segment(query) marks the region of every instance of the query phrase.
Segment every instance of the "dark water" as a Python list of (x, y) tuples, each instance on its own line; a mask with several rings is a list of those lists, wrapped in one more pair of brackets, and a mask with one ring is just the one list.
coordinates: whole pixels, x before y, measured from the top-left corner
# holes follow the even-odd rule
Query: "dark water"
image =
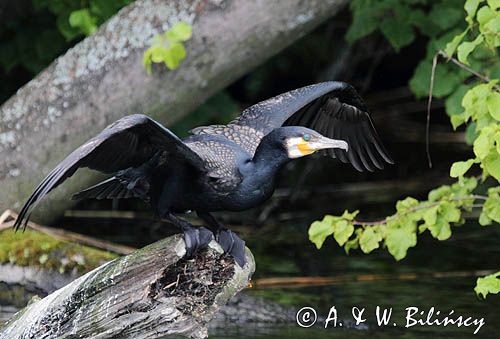
[[(497, 224), (486, 228), (475, 224), (468, 224), (461, 227), (456, 227), (452, 238), (444, 242), (439, 242), (424, 234), (419, 236), (417, 247), (410, 249), (408, 257), (398, 263), (384, 250), (379, 249), (369, 255), (357, 253), (346, 255), (333, 240), (327, 241), (319, 252), (305, 240), (307, 236), (304, 229), (288, 226), (267, 234), (268, 241), (249, 241), (257, 261), (256, 279), (272, 276), (324, 276), (342, 278), (342, 282), (324, 286), (314, 286), (295, 288), (254, 288), (250, 293), (272, 299), (291, 306), (296, 310), (306, 306), (314, 308), (318, 316), (317, 324), (309, 328), (302, 328), (297, 325), (231, 326), (212, 334), (214, 338), (234, 338), (242, 336), (250, 338), (318, 338), (327, 337), (342, 338), (346, 337), (357, 338), (422, 338), (443, 337), (462, 338), (471, 337), (478, 326), (414, 326), (406, 328), (406, 307), (415, 307), (426, 314), (422, 316), (416, 314), (412, 318), (425, 320), (430, 309), (435, 308), (434, 315), (431, 320), (442, 319), (453, 310), (450, 320), (461, 316), (476, 319), (484, 318), (484, 324), (475, 336), (483, 338), (500, 338), (500, 295), (489, 295), (486, 300), (478, 298), (473, 290), (478, 270), (500, 270), (500, 248), (498, 244), (500, 229)], [(378, 326), (375, 313), (377, 305), (386, 310), (392, 307), (392, 316), (388, 326)], [(353, 306), (365, 309), (363, 316), (365, 323), (355, 326), (351, 312)], [(337, 327), (333, 327), (333, 320), (325, 330), (324, 321), (333, 305), (337, 309), (338, 319)], [(369, 281), (355, 281), (360, 278), (373, 280)], [(435, 315), (438, 310), (440, 315)]]
[[(424, 234), (419, 236), (417, 247), (410, 249), (408, 257), (398, 263), (381, 248), (368, 256), (356, 251), (347, 256), (332, 239), (328, 240), (320, 251), (307, 241), (307, 230), (302, 226), (284, 225), (277, 227), (267, 227), (252, 232), (245, 237), (256, 258), (257, 270), (254, 276), (256, 287), (245, 292), (282, 303), (296, 310), (306, 306), (314, 308), (318, 316), (317, 324), (309, 328), (302, 328), (295, 324), (229, 324), (225, 327), (211, 332), (211, 338), (321, 338), (325, 337), (342, 338), (346, 337), (357, 338), (425, 338), (442, 337), (463, 338), (472, 337), (477, 326), (416, 326), (405, 328), (406, 307), (416, 307), (421, 311), (427, 312), (432, 306), (442, 314), (431, 319), (441, 319), (453, 309), (454, 313), (450, 318), (455, 319), (460, 315), (479, 319), (483, 317), (485, 323), (475, 337), (486, 338), (500, 338), (500, 295), (491, 295), (485, 300), (478, 298), (474, 292), (477, 270), (500, 270), (500, 250), (498, 244), (500, 229), (497, 224), (486, 228), (475, 224), (469, 224), (454, 229), (454, 236), (446, 242), (439, 242)], [(265, 288), (259, 287), (259, 279), (273, 277), (292, 277), (297, 276), (316, 276), (331, 277), (339, 281), (325, 286), (281, 287)], [(17, 307), (21, 307), (29, 298), (17, 289), (0, 286), (4, 306), (0, 306), (0, 321), (8, 317)], [(375, 311), (377, 306), (386, 309), (392, 308), (392, 316), (388, 326), (377, 326)], [(367, 321), (356, 327), (351, 312), (353, 306), (365, 309), (363, 316)], [(337, 327), (333, 327), (333, 320), (325, 330), (324, 321), (332, 305), (337, 309)], [(5, 295), (10, 295), (16, 302), (5, 306)], [(295, 225), (305, 225), (301, 222)], [(419, 317), (425, 319), (426, 315)]]

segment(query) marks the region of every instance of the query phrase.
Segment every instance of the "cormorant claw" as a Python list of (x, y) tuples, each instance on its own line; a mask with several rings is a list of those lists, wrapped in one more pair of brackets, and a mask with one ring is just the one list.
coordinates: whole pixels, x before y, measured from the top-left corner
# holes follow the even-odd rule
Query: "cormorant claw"
[(240, 238), (236, 234), (230, 230), (225, 228), (223, 228), (217, 231), (216, 240), (222, 248), (224, 252), (232, 255), (237, 264), (242, 268), (246, 263), (245, 246), (245, 242)]
[(183, 231), (186, 250), (186, 258), (192, 258), (198, 251), (207, 247), (211, 240), (213, 240), (213, 233), (209, 230), (203, 227), (196, 227), (191, 226), (187, 227), (183, 227)]

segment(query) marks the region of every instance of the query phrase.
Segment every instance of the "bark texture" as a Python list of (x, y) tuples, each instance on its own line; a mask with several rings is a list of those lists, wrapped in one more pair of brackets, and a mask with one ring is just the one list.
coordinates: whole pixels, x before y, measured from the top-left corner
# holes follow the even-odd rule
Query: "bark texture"
[[(2, 192), (0, 196), (0, 210), (11, 208), (18, 209), (39, 181), (60, 161), (75, 148), (101, 130), (108, 124), (125, 115), (136, 113), (145, 113), (168, 125), (189, 112), (210, 96), (308, 32), (342, 8), (346, 0), (289, 0), (285, 1), (243, 0), (138, 0), (120, 11), (95, 33), (78, 44), (56, 60), (33, 80), (22, 88), (0, 108), (0, 181)], [(186, 43), (187, 57), (176, 71), (167, 71), (161, 66), (154, 68), (152, 76), (148, 76), (142, 64), (142, 56), (153, 36), (166, 30), (180, 20), (193, 25), (193, 38)], [(78, 174), (51, 194), (52, 203), (41, 204), (35, 213), (35, 221), (50, 222), (72, 204), (69, 195), (97, 181), (96, 175)]]
[(185, 245), (181, 235), (175, 235), (108, 263), (90, 272), (44, 298), (29, 305), (14, 316), (0, 333), (0, 339), (15, 338), (161, 338), (176, 335), (198, 338), (207, 338), (207, 324), (228, 301), (233, 296), (247, 286), (255, 267), (252, 253), (247, 249), (247, 263), (243, 269), (235, 264), (233, 259), (221, 254), (221, 248), (213, 241), (208, 249), (190, 260), (183, 259)]

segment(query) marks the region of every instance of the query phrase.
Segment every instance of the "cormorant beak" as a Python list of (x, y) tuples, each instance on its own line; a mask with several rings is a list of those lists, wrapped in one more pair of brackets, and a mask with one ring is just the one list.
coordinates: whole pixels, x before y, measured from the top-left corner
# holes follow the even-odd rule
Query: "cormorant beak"
[(348, 151), (348, 145), (345, 141), (341, 140), (332, 139), (321, 136), (315, 137), (308, 141), (303, 140), (303, 138), (292, 138), (287, 141), (287, 147), (288, 157), (292, 159), (297, 158), (308, 155), (320, 150), (326, 149), (339, 148)]
[(342, 140), (331, 139), (322, 136), (314, 140), (307, 142), (309, 148), (311, 148), (314, 152), (319, 150), (326, 149), (339, 148), (348, 151), (348, 143)]

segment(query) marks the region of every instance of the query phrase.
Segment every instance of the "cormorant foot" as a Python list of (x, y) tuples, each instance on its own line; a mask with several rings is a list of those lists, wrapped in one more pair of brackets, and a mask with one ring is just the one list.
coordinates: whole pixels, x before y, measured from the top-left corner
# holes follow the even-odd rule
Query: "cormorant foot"
[(216, 239), (220, 246), (221, 246), (225, 253), (231, 254), (236, 262), (240, 267), (244, 266), (246, 262), (245, 247), (245, 242), (235, 234), (235, 233), (228, 229), (222, 228), (217, 233)]
[(203, 227), (198, 227), (191, 226), (187, 227), (183, 227), (183, 231), (186, 250), (186, 258), (192, 258), (198, 251), (207, 247), (211, 240), (213, 240), (213, 233), (209, 230)]

